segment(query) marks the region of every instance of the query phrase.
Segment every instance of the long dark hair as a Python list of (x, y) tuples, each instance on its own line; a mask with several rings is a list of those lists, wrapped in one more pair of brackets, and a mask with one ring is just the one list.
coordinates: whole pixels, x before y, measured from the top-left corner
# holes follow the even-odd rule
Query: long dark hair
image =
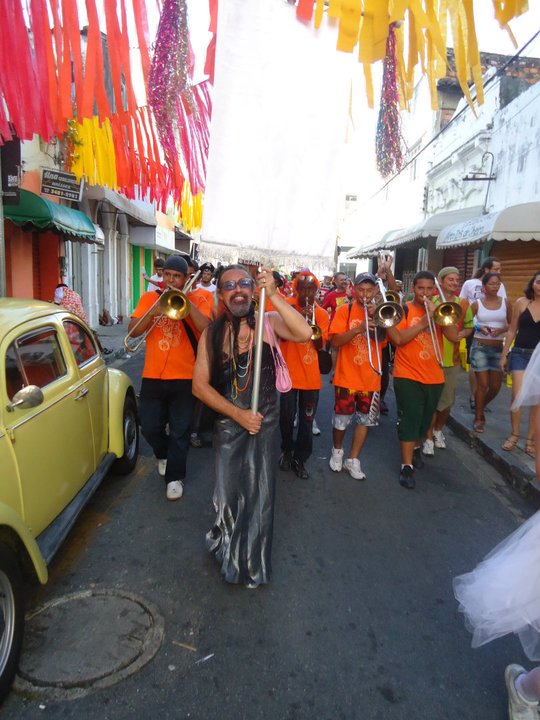
[[(207, 344), (210, 373), (210, 384), (218, 390), (223, 383), (223, 366), (225, 355), (223, 348), (227, 324), (231, 323), (233, 335), (233, 351), (236, 359), (238, 356), (238, 334), (242, 318), (233, 316), (226, 310), (208, 326), (208, 340)], [(219, 291), (221, 278), (228, 270), (242, 270), (247, 276), (251, 277), (249, 270), (243, 264), (232, 264), (219, 269), (216, 279), (216, 284)], [(255, 329), (255, 314), (254, 303), (251, 303), (246, 319), (249, 327)]]
[(490, 270), (495, 262), (501, 262), (498, 258), (494, 256), (487, 256), (482, 263), (477, 271), (474, 276), (475, 279), (479, 279), (485, 274), (487, 270)]
[(534, 294), (533, 285), (536, 279), (540, 274), (540, 270), (537, 270), (531, 278), (528, 283), (524, 291), (525, 297), (530, 300), (534, 300)]

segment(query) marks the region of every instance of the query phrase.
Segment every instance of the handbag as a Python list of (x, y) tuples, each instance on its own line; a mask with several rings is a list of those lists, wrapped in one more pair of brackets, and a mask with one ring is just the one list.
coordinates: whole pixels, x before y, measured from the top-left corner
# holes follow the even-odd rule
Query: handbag
[(320, 373), (325, 375), (329, 374), (332, 368), (332, 359), (331, 354), (324, 349), (321, 349), (317, 351), (318, 353), (318, 357), (319, 369)]
[(270, 346), (275, 366), (276, 388), (280, 393), (285, 393), (291, 390), (292, 386), (292, 382), (287, 364), (283, 356), (278, 342), (276, 338), (272, 327), (268, 319), (265, 314), (264, 322), (267, 335), (270, 340)]

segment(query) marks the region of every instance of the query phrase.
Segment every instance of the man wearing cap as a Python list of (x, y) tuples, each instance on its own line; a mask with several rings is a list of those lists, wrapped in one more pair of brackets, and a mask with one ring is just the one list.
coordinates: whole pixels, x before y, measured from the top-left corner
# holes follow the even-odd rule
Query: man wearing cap
[(433, 337), (429, 327), (428, 314), (432, 318), (436, 307), (432, 300), (435, 289), (435, 277), (430, 271), (419, 271), (413, 279), (413, 300), (404, 304), (404, 316), (399, 324), (387, 330), (388, 338), (396, 347), (394, 362), (394, 388), (398, 410), (398, 436), (400, 443), (401, 457), (400, 484), (407, 489), (413, 489), (416, 483), (413, 468), (421, 468), (424, 464), (422, 456), (421, 441), (429, 427), (444, 385), (444, 375), (436, 356), (434, 341), (441, 347), (442, 334), (453, 342), (457, 342), (457, 331), (455, 326), (442, 327), (437, 324), (433, 324)]
[[(292, 469), (299, 478), (307, 479), (309, 474), (304, 464), (311, 455), (313, 442), (313, 425), (322, 384), (317, 352), (327, 340), (329, 323), (328, 314), (316, 304), (315, 299), (319, 284), (315, 276), (309, 271), (299, 271), (293, 283), (296, 297), (286, 300), (311, 324), (312, 322), (320, 328), (321, 334), (317, 340), (309, 339), (305, 342), (281, 341), (280, 346), (291, 376), (292, 386), (291, 390), (281, 395), (280, 408), (281, 456), (278, 464), (282, 471)], [(294, 440), (294, 419), (298, 411), (297, 436)]]
[(203, 289), (211, 292), (215, 292), (217, 288), (213, 280), (213, 276), (215, 272), (215, 267), (210, 263), (203, 263), (200, 267), (201, 274), (200, 281), (197, 286), (197, 289)]
[[(135, 338), (151, 328), (146, 340), (146, 349), (140, 398), (141, 431), (153, 450), (158, 462), (158, 474), (165, 478), (167, 500), (177, 500), (182, 498), (193, 408), (192, 379), (198, 338), (211, 320), (211, 297), (206, 293), (194, 293), (187, 296), (189, 316), (182, 320), (175, 320), (163, 315), (158, 305), (154, 305), (159, 296), (158, 291), (148, 291), (142, 295), (133, 313), (128, 329)], [(182, 291), (188, 277), (188, 265), (184, 258), (173, 254), (165, 261), (163, 277), (166, 287)], [(137, 321), (143, 318), (138, 326)]]
[(456, 325), (458, 333), (458, 342), (452, 342), (443, 336), (443, 353), (444, 363), (443, 367), (444, 379), (444, 385), (431, 426), (427, 432), (423, 447), (423, 455), (434, 456), (434, 448), (446, 448), (445, 437), (443, 433), (443, 429), (449, 417), (451, 409), (455, 399), (455, 392), (459, 376), (462, 370), (459, 352), (459, 345), (462, 338), (466, 338), (473, 334), (474, 328), (474, 321), (471, 308), (467, 300), (456, 295), (460, 284), (459, 270), (451, 265), (441, 269), (438, 274), (438, 278), (444, 297), (435, 299), (435, 305), (445, 301), (458, 303), (461, 307), (463, 312), (462, 317)]
[[(373, 364), (378, 370), (381, 366), (381, 350), (385, 340), (384, 331), (376, 328), (370, 320), (375, 309), (372, 301), (378, 292), (377, 280), (371, 273), (365, 272), (356, 276), (354, 284), (354, 302), (350, 305), (344, 305), (338, 308), (331, 323), (329, 331), (333, 347), (339, 349), (333, 382), (335, 389), (335, 400), (333, 420), (333, 446), (329, 463), (331, 469), (337, 473), (344, 467), (354, 479), (361, 480), (366, 477), (362, 470), (359, 458), (369, 427), (378, 425), (380, 409), (379, 405), (381, 381), (380, 375), (371, 367), (369, 360), (370, 354)], [(354, 425), (353, 439), (348, 457), (344, 462), (343, 442), (346, 430), (352, 421)], [(364, 302), (368, 304), (368, 328), (366, 324)], [(378, 333), (378, 353), (374, 337), (374, 332)]]

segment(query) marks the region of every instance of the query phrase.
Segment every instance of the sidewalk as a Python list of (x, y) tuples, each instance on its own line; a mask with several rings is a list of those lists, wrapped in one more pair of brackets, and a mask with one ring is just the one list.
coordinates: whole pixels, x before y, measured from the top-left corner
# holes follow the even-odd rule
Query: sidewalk
[(110, 365), (116, 362), (131, 357), (126, 352), (123, 342), (128, 331), (127, 327), (129, 319), (122, 324), (106, 326), (99, 325), (93, 329), (95, 333), (98, 337), (104, 349), (109, 350), (113, 352), (104, 355), (105, 362)]
[(535, 461), (524, 452), (527, 433), (528, 408), (522, 414), (520, 440), (516, 448), (511, 452), (503, 451), (500, 446), (510, 434), (510, 419), (509, 410), (511, 402), (511, 390), (504, 382), (499, 394), (487, 407), (485, 429), (483, 433), (475, 433), (472, 428), (474, 416), (469, 404), (469, 387), (467, 374), (463, 373), (460, 379), (450, 420), (448, 424), (455, 434), (478, 452), (512, 485), (523, 495), (540, 507), (540, 486), (535, 474)]
[[(520, 440), (517, 447), (511, 453), (501, 449), (501, 445), (510, 434), (510, 419), (509, 412), (511, 391), (504, 383), (499, 394), (487, 409), (485, 431), (481, 434), (475, 433), (472, 428), (474, 417), (469, 405), (469, 395), (468, 376), (463, 372), (459, 382), (452, 414), (448, 424), (453, 432), (462, 440), (472, 447), (512, 485), (523, 495), (540, 507), (540, 484), (536, 478), (534, 459), (525, 454), (524, 447), (527, 430), (528, 411), (523, 412), (522, 417)], [(119, 367), (132, 356), (126, 352), (123, 343), (127, 330), (127, 322), (121, 325), (99, 326), (96, 331), (104, 347), (114, 352), (104, 356), (107, 364)]]

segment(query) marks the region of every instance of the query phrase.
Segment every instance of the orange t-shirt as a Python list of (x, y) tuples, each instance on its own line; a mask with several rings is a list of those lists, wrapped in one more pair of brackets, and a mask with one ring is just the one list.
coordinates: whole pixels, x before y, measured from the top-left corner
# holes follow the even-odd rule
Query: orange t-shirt
[[(381, 377), (374, 372), (369, 363), (368, 349), (366, 336), (364, 332), (353, 337), (351, 341), (344, 345), (340, 346), (337, 359), (333, 382), (335, 386), (346, 388), (351, 391), (362, 391), (366, 392), (381, 391)], [(348, 304), (338, 307), (330, 326), (330, 336), (341, 334), (362, 324), (365, 320), (364, 309), (355, 302), (350, 306), (350, 316)], [(370, 338), (370, 342), (373, 361), (376, 367), (381, 367), (381, 350), (387, 343), (386, 339), (379, 341), (379, 361), (377, 358), (375, 341)]]
[[(290, 341), (281, 340), (280, 345), (284, 358), (288, 366), (292, 382), (292, 388), (302, 390), (321, 390), (322, 384), (318, 361), (318, 354), (312, 341), (298, 343)], [(323, 347), (328, 338), (329, 316), (320, 306), (315, 305), (315, 323), (321, 328)], [(299, 311), (295, 298), (286, 298), (287, 302)]]
[[(146, 338), (146, 345), (145, 362), (142, 377), (163, 380), (192, 379), (195, 356), (192, 346), (182, 321), (174, 320), (162, 315), (155, 327)], [(198, 309), (206, 316), (210, 318), (212, 311), (210, 292), (196, 290), (188, 294), (189, 298)], [(157, 296), (156, 291), (149, 291), (142, 295), (131, 317), (140, 318), (155, 303)], [(185, 320), (192, 330), (197, 341), (200, 336), (188, 315)]]
[[(427, 328), (409, 342), (396, 348), (394, 362), (394, 377), (411, 379), (426, 384), (435, 384), (444, 383), (444, 376), (443, 371), (435, 357), (431, 334)], [(414, 326), (425, 317), (425, 307), (419, 307), (412, 302), (405, 303), (409, 312), (395, 328), (402, 330)], [(439, 346), (442, 350), (442, 331), (440, 325), (435, 325)]]

